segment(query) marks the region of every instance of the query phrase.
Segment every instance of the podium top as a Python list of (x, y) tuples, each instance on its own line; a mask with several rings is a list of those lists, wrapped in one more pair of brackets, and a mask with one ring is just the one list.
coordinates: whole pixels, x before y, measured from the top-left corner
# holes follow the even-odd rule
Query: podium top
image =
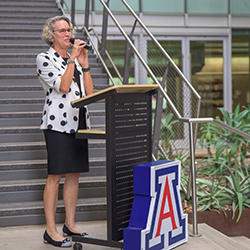
[(97, 92), (87, 96), (81, 98), (71, 102), (72, 106), (77, 107), (82, 107), (91, 103), (97, 102), (106, 98), (107, 97), (117, 94), (122, 93), (145, 93), (154, 90), (158, 88), (158, 86), (157, 84), (153, 84), (151, 85), (123, 85), (113, 86)]

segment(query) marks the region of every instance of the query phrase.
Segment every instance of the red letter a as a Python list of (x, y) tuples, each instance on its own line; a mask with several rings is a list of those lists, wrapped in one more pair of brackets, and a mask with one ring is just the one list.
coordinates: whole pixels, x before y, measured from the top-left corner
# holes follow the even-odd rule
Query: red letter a
[[(177, 228), (174, 216), (172, 201), (169, 187), (168, 176), (166, 176), (166, 180), (165, 185), (164, 192), (162, 200), (161, 208), (159, 218), (157, 230), (155, 237), (161, 236), (160, 235), (160, 234), (162, 223), (163, 220), (170, 217), (171, 219), (172, 226), (172, 230), (176, 229)], [(164, 213), (164, 210), (166, 202), (166, 198), (168, 199), (169, 211), (169, 212)]]

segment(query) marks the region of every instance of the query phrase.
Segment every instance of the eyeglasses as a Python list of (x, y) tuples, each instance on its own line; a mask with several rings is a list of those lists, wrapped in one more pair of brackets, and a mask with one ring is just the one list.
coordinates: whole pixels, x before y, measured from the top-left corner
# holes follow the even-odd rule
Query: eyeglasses
[(60, 34), (64, 35), (67, 33), (65, 32), (72, 33), (73, 29), (69, 28), (67, 29), (54, 30), (54, 31), (58, 31)]

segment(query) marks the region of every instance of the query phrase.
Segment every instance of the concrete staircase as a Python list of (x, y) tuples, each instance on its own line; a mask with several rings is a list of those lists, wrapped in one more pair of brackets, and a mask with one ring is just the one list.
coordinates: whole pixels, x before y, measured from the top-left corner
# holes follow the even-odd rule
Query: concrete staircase
[[(23, 0), (6, 1), (0, 0), (0, 56), (1, 60), (0, 65), (0, 226), (45, 224), (42, 198), (43, 190), (46, 179), (46, 153), (43, 135), (39, 128), (44, 100), (44, 93), (40, 83), (37, 78), (35, 60), (37, 54), (49, 48), (41, 39), (42, 28), (47, 18), (61, 14), (54, 0)], [(77, 220), (93, 220), (106, 218), (106, 189), (105, 170), (106, 166), (105, 157), (105, 141), (89, 141), (90, 167), (90, 172), (81, 175), (80, 182), (79, 202), (77, 206)], [(89, 51), (89, 58), (92, 76), (96, 91), (108, 86), (107, 75), (102, 73), (102, 68), (95, 55)], [(94, 104), (90, 107), (91, 122), (93, 127), (104, 126), (105, 116), (103, 104)], [(62, 202), (62, 185), (60, 186), (59, 202), (56, 217), (57, 222), (64, 222), (64, 210)], [(82, 33), (78, 32), (75, 36), (83, 38)]]
[[(199, 237), (191, 237), (189, 236), (188, 242), (182, 245), (175, 248), (177, 250), (250, 250), (250, 240), (246, 237), (229, 237), (225, 235), (214, 229), (206, 224), (200, 224), (198, 225), (199, 233), (203, 236)], [(188, 228), (189, 233), (192, 233), (192, 227), (189, 223)]]

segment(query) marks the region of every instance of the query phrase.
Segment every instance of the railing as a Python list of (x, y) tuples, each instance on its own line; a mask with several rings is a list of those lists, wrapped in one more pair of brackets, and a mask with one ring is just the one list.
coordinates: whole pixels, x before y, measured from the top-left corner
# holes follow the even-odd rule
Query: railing
[[(153, 146), (153, 158), (157, 159), (158, 150), (159, 146), (165, 158), (168, 156), (165, 151), (169, 146), (172, 158), (174, 149), (180, 148), (184, 149), (189, 148), (190, 156), (190, 163), (192, 194), (193, 218), (193, 236), (198, 236), (197, 215), (196, 185), (195, 156), (195, 150), (196, 136), (198, 123), (212, 123), (233, 132), (250, 139), (250, 135), (229, 126), (212, 118), (199, 118), (200, 97), (179, 68), (159, 42), (152, 34), (134, 11), (130, 7), (125, 0), (116, 0), (112, 2), (112, 8), (116, 4), (123, 4), (126, 15), (126, 25), (124, 29), (118, 20), (123, 21), (121, 12), (116, 12), (116, 17), (109, 6), (110, 0), (105, 3), (103, 0), (98, 1), (104, 6), (102, 40), (100, 40), (94, 29), (88, 30), (88, 23), (84, 28), (85, 33), (89, 38), (111, 81), (115, 85), (115, 80), (105, 62), (105, 56), (107, 56), (117, 77), (122, 84), (128, 84), (128, 79), (134, 77), (136, 85), (145, 82), (158, 84), (160, 92), (157, 96), (157, 102), (155, 116)], [(111, 34), (119, 32), (124, 38), (124, 50), (125, 66), (123, 71), (124, 77), (122, 75), (106, 49), (106, 39), (109, 34), (108, 28), (110, 28)], [(168, 118), (170, 110), (179, 122), (173, 126), (178, 138), (173, 138), (176, 140), (170, 140), (168, 146), (164, 148), (159, 140), (162, 133), (161, 129), (162, 121)], [(148, 63), (147, 59), (153, 58), (152, 52), (147, 50), (141, 46), (143, 44), (149, 46), (149, 40), (152, 47), (166, 59), (165, 63), (157, 67)], [(101, 54), (98, 50), (98, 46), (95, 46), (90, 34), (92, 30), (101, 47)], [(130, 71), (132, 67), (136, 68), (140, 72)], [(85, 22), (88, 14), (88, 10), (85, 14)], [(185, 192), (190, 193), (190, 188)], [(108, 20), (112, 22), (108, 26)], [(134, 65), (130, 62), (134, 59)], [(86, 0), (86, 6), (88, 1), (90, 0)], [(132, 49), (134, 54), (130, 50)]]

